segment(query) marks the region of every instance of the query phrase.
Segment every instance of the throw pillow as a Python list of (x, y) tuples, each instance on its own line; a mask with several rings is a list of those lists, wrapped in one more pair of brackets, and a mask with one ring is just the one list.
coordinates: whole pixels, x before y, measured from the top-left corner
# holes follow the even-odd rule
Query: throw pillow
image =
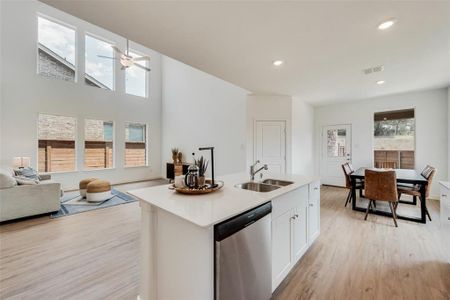
[(31, 180), (38, 180), (39, 182), (39, 177), (38, 172), (34, 169), (30, 167), (25, 167), (27, 168), (23, 168), (14, 170), (15, 175), (25, 177)]
[(34, 185), (38, 184), (38, 181), (30, 179), (26, 177), (22, 176), (16, 176), (14, 177), (17, 182), (18, 185)]
[(0, 171), (0, 189), (9, 188), (13, 187), (13, 186), (17, 185), (17, 183), (15, 179), (10, 175), (6, 174), (6, 172)]

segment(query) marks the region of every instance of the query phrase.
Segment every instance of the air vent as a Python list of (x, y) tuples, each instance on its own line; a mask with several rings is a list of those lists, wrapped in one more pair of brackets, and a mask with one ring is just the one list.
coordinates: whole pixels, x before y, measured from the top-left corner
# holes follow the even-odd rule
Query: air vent
[(362, 72), (366, 75), (368, 75), (372, 73), (380, 72), (384, 70), (384, 66), (382, 65), (378, 66), (372, 67), (365, 69), (363, 69)]

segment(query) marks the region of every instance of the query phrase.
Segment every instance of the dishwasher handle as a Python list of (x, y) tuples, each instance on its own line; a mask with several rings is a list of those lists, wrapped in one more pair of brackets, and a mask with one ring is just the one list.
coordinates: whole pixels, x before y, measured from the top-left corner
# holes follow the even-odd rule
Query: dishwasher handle
[(218, 224), (214, 228), (214, 237), (216, 242), (218, 242), (249, 226), (265, 216), (271, 213), (272, 209), (271, 201), (262, 205), (250, 210), (243, 213), (230, 219)]

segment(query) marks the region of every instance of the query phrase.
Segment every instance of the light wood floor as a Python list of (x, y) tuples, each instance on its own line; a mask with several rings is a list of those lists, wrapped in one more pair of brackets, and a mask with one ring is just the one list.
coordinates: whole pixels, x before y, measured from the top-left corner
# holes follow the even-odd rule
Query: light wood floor
[[(321, 235), (276, 292), (274, 298), (281, 299), (450, 299), (450, 232), (439, 227), (438, 202), (430, 201), (429, 207), (434, 221), (425, 225), (400, 220), (398, 228), (393, 227), (392, 220), (385, 217), (370, 215), (368, 221), (363, 221), (363, 214), (344, 207), (346, 190), (324, 186), (322, 190)], [(140, 213), (138, 203), (132, 203), (55, 219), (44, 217), (0, 226), (0, 299), (135, 299), (138, 292), (139, 266), (138, 262)]]

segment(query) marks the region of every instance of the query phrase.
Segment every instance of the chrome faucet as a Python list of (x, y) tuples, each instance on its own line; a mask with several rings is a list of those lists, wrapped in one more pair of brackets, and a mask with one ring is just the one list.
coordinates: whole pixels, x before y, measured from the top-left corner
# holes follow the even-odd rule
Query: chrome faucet
[(255, 168), (258, 163), (260, 163), (260, 162), (258, 159), (254, 164), (250, 166), (250, 179), (253, 181), (255, 177), (255, 175), (259, 172), (263, 170), (268, 170), (268, 168), (267, 164), (264, 164), (262, 167), (255, 171)]

